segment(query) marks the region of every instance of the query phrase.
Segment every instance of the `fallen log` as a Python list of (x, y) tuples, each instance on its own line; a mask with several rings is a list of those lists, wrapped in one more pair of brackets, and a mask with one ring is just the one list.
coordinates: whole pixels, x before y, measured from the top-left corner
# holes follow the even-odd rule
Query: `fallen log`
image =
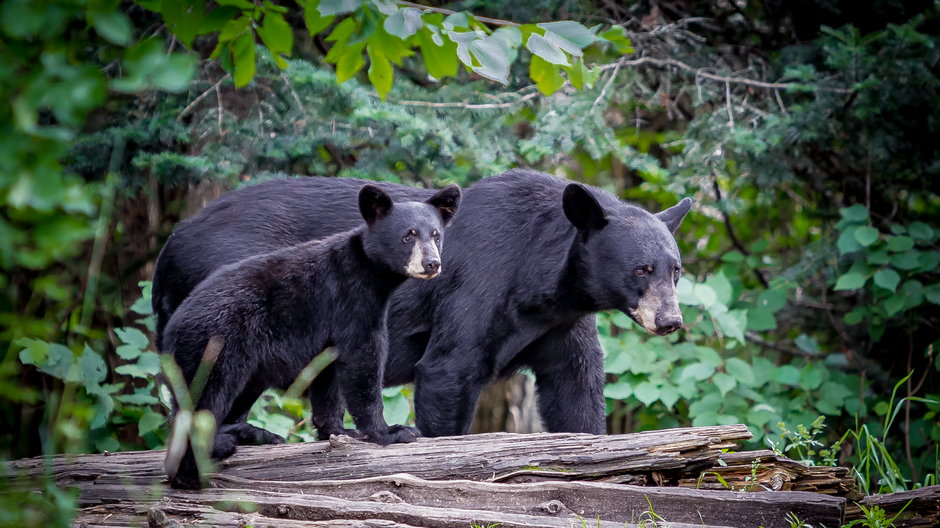
[(915, 490), (893, 493), (867, 496), (861, 500), (847, 504), (845, 511), (846, 522), (865, 518), (860, 504), (868, 509), (878, 507), (885, 510), (885, 518), (889, 520), (896, 517), (893, 523), (896, 528), (934, 528), (940, 525), (940, 485), (919, 488)]

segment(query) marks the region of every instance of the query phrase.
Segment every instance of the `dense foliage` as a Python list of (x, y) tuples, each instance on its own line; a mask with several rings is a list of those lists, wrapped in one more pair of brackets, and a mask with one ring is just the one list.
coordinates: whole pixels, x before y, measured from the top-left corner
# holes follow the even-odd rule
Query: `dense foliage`
[[(855, 466), (865, 490), (900, 489), (935, 482), (940, 465), (939, 385), (940, 203), (938, 177), (940, 22), (935, 2), (862, 2), (668, 2), (540, 1), (525, 9), (483, 0), (433, 8), (376, 1), (274, 3), (237, 0), (206, 2), (10, 1), (0, 5), (0, 91), (10, 103), (0, 108), (0, 344), (5, 354), (0, 366), (0, 457), (158, 447), (166, 441), (165, 399), (153, 382), (160, 360), (149, 342), (149, 278), (153, 259), (174, 224), (223, 189), (276, 176), (354, 176), (432, 186), (453, 182), (465, 185), (514, 166), (530, 166), (597, 185), (656, 211), (690, 195), (697, 203), (678, 236), (687, 271), (679, 290), (687, 329), (666, 338), (645, 335), (623, 314), (602, 314), (598, 326), (607, 355), (609, 431), (618, 432), (690, 424), (747, 423), (758, 442), (813, 463), (838, 462)], [(269, 393), (256, 407), (252, 418), (277, 433), (310, 440), (303, 399)], [(385, 390), (389, 420), (408, 419), (410, 387)], [(60, 510), (29, 506), (16, 515), (68, 516)], [(53, 506), (68, 498), (48, 495)]]

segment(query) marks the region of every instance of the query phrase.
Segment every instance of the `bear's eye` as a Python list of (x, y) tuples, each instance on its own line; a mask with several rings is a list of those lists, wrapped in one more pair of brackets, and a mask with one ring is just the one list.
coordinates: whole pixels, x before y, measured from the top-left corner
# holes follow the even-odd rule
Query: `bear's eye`
[(438, 230), (433, 230), (432, 233), (432, 237), (435, 241), (439, 241), (440, 239), (440, 234)]
[(637, 276), (641, 276), (648, 275), (653, 273), (653, 267), (648, 265), (646, 266), (641, 266), (637, 268), (636, 267), (635, 273)]
[(402, 241), (405, 243), (411, 243), (414, 239), (415, 236), (417, 236), (417, 232), (413, 229), (409, 230), (407, 234), (403, 237)]
[(674, 280), (677, 282), (681, 275), (681, 268), (680, 268), (677, 266), (674, 271)]

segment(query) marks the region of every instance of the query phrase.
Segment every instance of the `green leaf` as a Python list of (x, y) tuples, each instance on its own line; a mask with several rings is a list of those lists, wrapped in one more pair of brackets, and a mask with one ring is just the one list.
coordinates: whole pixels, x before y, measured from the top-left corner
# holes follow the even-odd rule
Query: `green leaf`
[(564, 66), (562, 67), (567, 73), (568, 80), (575, 88), (579, 90), (586, 86), (591, 88), (599, 75), (599, 71), (593, 70), (587, 67), (581, 58), (577, 58), (571, 66)]
[(781, 289), (769, 289), (763, 291), (758, 297), (756, 304), (760, 307), (765, 308), (772, 313), (780, 310), (786, 305), (787, 297), (786, 291)]
[(417, 9), (408, 7), (403, 9), (399, 9), (393, 14), (385, 19), (383, 26), (386, 32), (402, 39), (407, 39), (416, 33), (422, 26), (421, 12)]
[(864, 286), (867, 280), (866, 276), (853, 272), (849, 272), (842, 275), (838, 278), (834, 288), (836, 291), (853, 290), (858, 289)]
[(751, 365), (741, 359), (732, 357), (726, 360), (725, 368), (726, 372), (735, 378), (741, 384), (750, 386), (754, 384), (755, 380)]
[(91, 20), (92, 24), (99, 36), (112, 43), (121, 46), (125, 46), (130, 44), (133, 30), (133, 27), (129, 18), (122, 12), (116, 10), (104, 12), (91, 13)]
[(643, 381), (634, 388), (634, 396), (645, 405), (649, 406), (659, 398), (659, 389), (653, 384), (647, 381)]
[(825, 367), (818, 363), (809, 363), (801, 369), (801, 380), (800, 385), (807, 390), (815, 390), (822, 384), (825, 374)]
[(256, 27), (257, 32), (265, 46), (276, 56), (279, 54), (290, 56), (293, 45), (293, 31), (289, 24), (284, 20), (283, 16), (278, 13), (268, 11), (265, 14), (263, 22), (261, 26)]
[(114, 332), (123, 343), (130, 346), (140, 349), (146, 349), (149, 345), (149, 340), (145, 334), (138, 329), (133, 327), (123, 327), (119, 328), (115, 328)]
[(324, 16), (329, 15), (335, 15), (349, 13), (359, 8), (362, 4), (362, 0), (321, 0), (317, 8), (320, 14)]
[(135, 362), (119, 366), (114, 369), (117, 373), (145, 379), (149, 379), (160, 372), (160, 359), (159, 354), (152, 352), (143, 352)]
[(914, 221), (908, 227), (910, 236), (916, 240), (925, 241), (931, 241), (934, 237), (934, 230), (928, 225), (922, 222)]
[(812, 355), (816, 355), (820, 353), (820, 348), (817, 340), (813, 337), (806, 334), (800, 334), (794, 341), (794, 343), (799, 349), (808, 354)]
[(581, 50), (595, 42), (596, 38), (595, 33), (576, 21), (559, 21), (557, 22), (539, 23), (537, 26), (545, 30), (545, 39), (555, 46), (562, 49), (574, 56), (579, 56), (582, 54)]
[(859, 228), (851, 227), (841, 233), (837, 241), (837, 246), (839, 253), (843, 255), (860, 250), (862, 247), (855, 237), (855, 231)]
[(408, 423), (411, 411), (408, 399), (405, 395), (400, 392), (391, 398), (383, 397), (383, 416), (388, 424), (404, 424)]
[(897, 253), (891, 256), (890, 261), (893, 266), (899, 269), (907, 271), (918, 268), (921, 264), (921, 252), (913, 249), (901, 253)]
[(236, 88), (240, 88), (246, 86), (254, 78), (256, 67), (255, 44), (253, 36), (249, 33), (245, 33), (235, 39), (232, 48), (232, 56), (234, 63), (234, 73), (233, 77)]
[(230, 6), (235, 7), (241, 10), (250, 10), (254, 9), (255, 5), (248, 0), (216, 0), (216, 3), (221, 6)]
[(713, 382), (719, 390), (720, 394), (724, 396), (729, 392), (734, 389), (737, 384), (735, 378), (728, 374), (724, 373), (717, 373), (712, 379)]
[(795, 367), (791, 365), (784, 365), (778, 367), (773, 371), (772, 378), (775, 381), (782, 384), (794, 386), (799, 384), (800, 378), (800, 371)]
[(887, 264), (890, 260), (890, 256), (886, 250), (878, 250), (876, 251), (870, 251), (866, 252), (866, 259), (867, 263), (875, 265), (882, 265)]
[(850, 311), (845, 315), (843, 319), (846, 324), (851, 325), (855, 325), (861, 323), (868, 314), (868, 309), (864, 307), (857, 307)]
[(199, 34), (205, 15), (205, 0), (195, 0), (193, 1), (172, 1), (164, 2), (162, 12), (166, 26), (186, 47), (191, 48), (195, 37)]
[(611, 43), (616, 51), (624, 55), (633, 53), (634, 51), (631, 40), (627, 36), (625, 28), (619, 25), (615, 25), (599, 34), (597, 38), (605, 40)]
[(699, 362), (688, 365), (684, 368), (679, 378), (680, 383), (691, 380), (702, 381), (712, 376), (715, 371), (715, 366), (706, 362)]
[(393, 82), (393, 69), (390, 62), (384, 54), (373, 46), (369, 44), (367, 51), (370, 61), (370, 66), (368, 70), (368, 77), (370, 81), (375, 88), (381, 99), (384, 101), (391, 89)]
[(89, 394), (94, 394), (98, 388), (100, 384), (105, 378), (107, 374), (107, 368), (103, 358), (98, 354), (89, 348), (86, 343), (79, 361), (79, 367), (81, 374), (81, 379), (84, 387)]
[(529, 37), (526, 43), (526, 48), (535, 56), (551, 64), (558, 65), (568, 66), (569, 64), (566, 54), (557, 46), (553, 44), (543, 37), (533, 33)]
[(148, 408), (141, 417), (138, 422), (138, 430), (139, 436), (143, 436), (158, 429), (163, 424), (165, 420), (164, 416)]
[(905, 236), (889, 236), (887, 242), (887, 247), (889, 251), (896, 252), (903, 252), (912, 249), (914, 245), (914, 241), (911, 237)]
[(166, 91), (178, 93), (187, 89), (196, 73), (196, 68), (198, 61), (197, 57), (190, 54), (174, 53), (166, 58), (162, 68), (153, 76), (153, 83), (155, 87)]
[(604, 390), (604, 397), (617, 400), (623, 400), (629, 398), (633, 393), (633, 388), (627, 380), (621, 379), (616, 382), (605, 385)]
[(659, 388), (659, 399), (668, 409), (672, 409), (675, 404), (679, 399), (680, 395), (677, 388), (671, 385), (665, 385)]
[(727, 306), (730, 306), (733, 300), (733, 289), (731, 284), (726, 275), (722, 272), (718, 272), (710, 277), (704, 284), (710, 287), (715, 293), (717, 302), (719, 302)]
[(312, 2), (307, 2), (307, 4), (304, 8), (304, 18), (305, 24), (310, 35), (313, 36), (318, 34), (333, 23), (335, 19), (335, 15), (322, 15), (317, 6)]
[(925, 298), (930, 302), (934, 304), (940, 304), (940, 283), (935, 283), (925, 288), (924, 291)]
[(855, 239), (862, 247), (868, 247), (879, 239), (879, 233), (876, 228), (869, 226), (863, 226), (856, 229), (854, 233)]
[(701, 305), (707, 308), (713, 305), (717, 302), (717, 294), (713, 288), (706, 284), (699, 283), (693, 285), (693, 290), (696, 297), (699, 301)]
[(735, 339), (740, 342), (744, 343), (744, 330), (747, 326), (746, 310), (734, 310), (730, 312), (720, 312), (716, 313), (712, 312), (712, 316), (718, 324), (719, 328), (725, 336)]
[(876, 285), (891, 292), (895, 292), (901, 279), (900, 275), (892, 269), (882, 269), (875, 273), (873, 278)]
[(344, 47), (343, 54), (338, 58), (336, 71), (337, 83), (343, 83), (354, 75), (366, 64), (362, 54), (363, 49), (365, 45), (361, 43), (348, 47)]
[(842, 208), (839, 210), (841, 217), (850, 222), (863, 222), (867, 221), (869, 217), (869, 213), (866, 207), (860, 204), (855, 204), (849, 207)]
[(748, 329), (755, 331), (764, 331), (776, 329), (777, 325), (774, 314), (771, 310), (765, 308), (757, 307), (748, 310)]
[(222, 28), (236, 16), (243, 12), (235, 6), (222, 6), (207, 13), (203, 19), (197, 34), (206, 34), (220, 32)]
[(417, 38), (423, 60), (428, 74), (437, 79), (455, 76), (458, 70), (458, 60), (456, 54), (457, 44), (448, 39), (441, 39), (441, 45), (437, 45), (433, 38), (434, 35), (432, 30), (426, 26), (417, 33)]
[(557, 66), (541, 59), (539, 56), (532, 56), (530, 63), (530, 69), (529, 73), (530, 77), (536, 84), (541, 93), (545, 95), (550, 95), (554, 93), (564, 85), (564, 79), (561, 75)]
[(469, 18), (465, 12), (456, 12), (447, 16), (444, 20), (442, 26), (445, 30), (451, 31), (457, 28), (469, 28)]

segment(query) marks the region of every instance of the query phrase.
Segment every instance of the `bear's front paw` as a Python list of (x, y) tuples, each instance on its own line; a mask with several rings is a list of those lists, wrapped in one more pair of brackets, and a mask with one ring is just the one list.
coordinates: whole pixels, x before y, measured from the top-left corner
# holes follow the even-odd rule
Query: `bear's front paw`
[(318, 440), (329, 440), (331, 435), (345, 435), (357, 440), (365, 440), (367, 435), (355, 429), (337, 428), (319, 428), (317, 431), (317, 436)]
[(414, 441), (421, 436), (420, 432), (416, 428), (402, 425), (393, 425), (383, 432), (371, 432), (367, 433), (367, 440), (381, 445), (386, 445), (394, 443), (409, 443)]

